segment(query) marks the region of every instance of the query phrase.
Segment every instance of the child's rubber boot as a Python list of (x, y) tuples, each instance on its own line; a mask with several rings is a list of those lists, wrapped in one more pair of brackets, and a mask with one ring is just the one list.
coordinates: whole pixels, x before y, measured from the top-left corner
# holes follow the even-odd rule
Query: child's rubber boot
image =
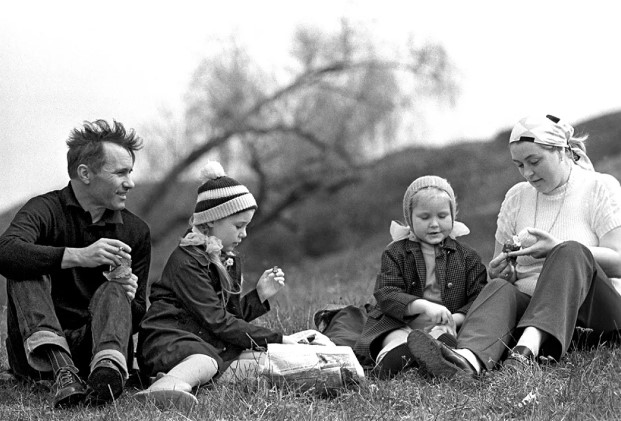
[(192, 389), (190, 384), (176, 377), (169, 375), (163, 375), (156, 380), (149, 388), (134, 395), (135, 400), (145, 403), (153, 403), (161, 410), (177, 409), (179, 411), (185, 413), (189, 413), (198, 402), (195, 396), (191, 393)]

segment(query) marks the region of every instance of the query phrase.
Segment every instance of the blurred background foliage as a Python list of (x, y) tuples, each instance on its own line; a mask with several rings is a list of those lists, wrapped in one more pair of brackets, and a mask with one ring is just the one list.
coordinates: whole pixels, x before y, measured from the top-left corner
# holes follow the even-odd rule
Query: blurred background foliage
[[(388, 230), (391, 219), (402, 220), (402, 197), (408, 185), (419, 175), (433, 174), (448, 178), (456, 191), (460, 219), (470, 227), (472, 234), (462, 239), (478, 251), (486, 264), (492, 257), (496, 216), (506, 190), (521, 179), (511, 163), (507, 147), (508, 131), (501, 132), (493, 139), (452, 143), (442, 147), (416, 147), (416, 122), (424, 120), (426, 106), (435, 101), (449, 107), (459, 91), (450, 59), (440, 45), (410, 43), (407, 51), (389, 51), (374, 45), (371, 35), (355, 31), (344, 19), (339, 32), (325, 33), (311, 27), (300, 27), (293, 38), (289, 64), (277, 72), (268, 72), (253, 62), (242, 48), (231, 41), (225, 53), (205, 58), (197, 68), (187, 92), (185, 111), (181, 117), (166, 109), (138, 133), (145, 139), (145, 148), (136, 159), (146, 162), (136, 189), (130, 195), (128, 208), (148, 221), (153, 235), (152, 281), (158, 277), (168, 257), (187, 227), (196, 200), (197, 174), (207, 158), (219, 160), (230, 175), (247, 184), (257, 199), (260, 208), (239, 251), (245, 258), (247, 271), (254, 274), (276, 264), (286, 269), (311, 265), (317, 273), (337, 267), (341, 256), (347, 256), (349, 266), (379, 265), (380, 253), (390, 240)], [(592, 135), (586, 146), (597, 170), (621, 177), (621, 112), (601, 116), (576, 124), (577, 131)], [(18, 207), (0, 215), (0, 231), (5, 231)], [(356, 279), (365, 290), (374, 280)]]

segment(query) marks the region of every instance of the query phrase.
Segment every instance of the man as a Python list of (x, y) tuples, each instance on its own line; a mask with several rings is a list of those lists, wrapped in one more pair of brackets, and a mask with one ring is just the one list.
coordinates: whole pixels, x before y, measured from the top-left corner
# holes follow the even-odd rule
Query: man
[[(8, 311), (7, 316), (8, 334), (6, 343), (10, 368), (18, 376), (37, 380), (53, 376), (55, 383), (53, 401), (54, 407), (68, 407), (84, 401), (97, 404), (114, 400), (121, 394), (128, 375), (128, 362), (133, 355), (131, 336), (136, 330), (146, 310), (146, 292), (150, 261), (150, 232), (146, 223), (124, 208), (127, 194), (134, 186), (131, 176), (137, 150), (142, 147), (142, 141), (132, 129), (128, 133), (121, 123), (97, 120), (72, 131), (67, 143), (69, 148), (67, 156), (70, 181), (67, 187), (32, 198), (17, 214), (9, 227), (0, 238), (0, 273), (7, 278)], [(110, 270), (130, 260), (130, 268), (117, 276)]]

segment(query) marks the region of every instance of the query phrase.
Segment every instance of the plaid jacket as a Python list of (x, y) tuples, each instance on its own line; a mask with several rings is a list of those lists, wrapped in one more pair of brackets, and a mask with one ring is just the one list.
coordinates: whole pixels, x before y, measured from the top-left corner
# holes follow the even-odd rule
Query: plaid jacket
[[(381, 339), (389, 332), (407, 325), (415, 316), (404, 316), (409, 303), (417, 299), (422, 298), (426, 280), (426, 268), (421, 248), (419, 243), (406, 239), (389, 244), (382, 255), (380, 272), (377, 276), (374, 294), (377, 304), (369, 313), (360, 338), (354, 347), (354, 351), (361, 356), (375, 358), (381, 347)], [(442, 304), (452, 313), (466, 313), (473, 302), (487, 281), (486, 269), (477, 253), (469, 247), (448, 237), (436, 251), (436, 277), (441, 289)]]

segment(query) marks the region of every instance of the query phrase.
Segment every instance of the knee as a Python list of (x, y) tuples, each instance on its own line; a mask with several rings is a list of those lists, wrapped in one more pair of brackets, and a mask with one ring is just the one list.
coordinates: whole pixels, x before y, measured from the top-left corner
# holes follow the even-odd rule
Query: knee
[(107, 307), (113, 308), (119, 311), (130, 308), (130, 301), (122, 284), (115, 282), (109, 281), (103, 283), (96, 291), (91, 299), (91, 303), (90, 305), (91, 309), (100, 305), (103, 304)]
[(571, 240), (567, 241), (564, 241), (553, 248), (547, 258), (553, 257), (551, 256), (557, 257), (573, 259), (579, 259), (581, 258), (592, 259), (592, 255), (590, 251), (586, 246), (579, 242)]
[(515, 289), (514, 285), (507, 281), (503, 279), (499, 278), (494, 278), (496, 279), (491, 279), (484, 288), (484, 289), (495, 290), (505, 290), (509, 291), (510, 290)]
[(490, 297), (492, 296), (503, 299), (514, 299), (518, 291), (516, 287), (512, 284), (500, 278), (496, 278), (489, 281), (487, 285), (482, 290), (479, 295), (484, 297), (486, 296)]
[(123, 285), (117, 282), (109, 281), (99, 286), (94, 295), (94, 297), (98, 295), (105, 295), (120, 296), (125, 295)]

